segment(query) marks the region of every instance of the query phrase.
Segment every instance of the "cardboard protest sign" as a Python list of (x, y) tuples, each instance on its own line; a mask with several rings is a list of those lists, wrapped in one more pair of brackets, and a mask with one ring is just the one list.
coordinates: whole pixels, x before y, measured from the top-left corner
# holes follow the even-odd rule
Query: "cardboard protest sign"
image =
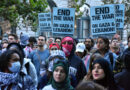
[(53, 8), (53, 28), (52, 32), (53, 34), (57, 34), (62, 35), (69, 34), (73, 35), (74, 33), (74, 29), (75, 15), (75, 9), (73, 8), (55, 8), (57, 7)]
[(51, 26), (52, 26), (51, 19), (51, 13), (39, 13), (38, 15), (39, 23), (39, 27), (40, 31), (52, 31)]
[(91, 7), (91, 13), (90, 11), (91, 17), (91, 31), (92, 35), (108, 34), (110, 34), (116, 33), (115, 16), (115, 12), (114, 5), (106, 5), (102, 6), (97, 6)]
[(124, 17), (125, 9), (125, 5), (123, 4), (116, 4), (115, 6), (115, 10), (116, 24), (116, 30), (123, 30), (124, 26)]

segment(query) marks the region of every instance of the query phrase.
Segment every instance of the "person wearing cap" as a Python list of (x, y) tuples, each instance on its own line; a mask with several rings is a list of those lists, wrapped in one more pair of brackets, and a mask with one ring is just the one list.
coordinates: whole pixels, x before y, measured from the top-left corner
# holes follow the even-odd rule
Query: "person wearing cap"
[(50, 51), (55, 50), (59, 50), (60, 48), (60, 46), (56, 43), (52, 43), (49, 45), (49, 49)]
[(86, 55), (85, 44), (83, 43), (78, 43), (76, 46), (76, 55), (80, 57), (81, 59)]
[(73, 38), (68, 36), (66, 37), (64, 37), (61, 42), (61, 48), (65, 54), (65, 55), (68, 60), (70, 64), (69, 71), (69, 73), (75, 76), (77, 80), (78, 84), (80, 81), (80, 79), (81, 81), (86, 74), (86, 70), (83, 62), (80, 57), (78, 57), (75, 53), (75, 42)]

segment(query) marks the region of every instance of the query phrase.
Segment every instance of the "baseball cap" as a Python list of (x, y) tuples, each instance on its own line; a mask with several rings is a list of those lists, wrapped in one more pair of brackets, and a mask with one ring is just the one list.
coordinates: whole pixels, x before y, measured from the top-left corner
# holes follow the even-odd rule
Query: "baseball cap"
[(85, 44), (83, 43), (78, 43), (76, 46), (76, 52), (84, 52), (85, 48)]

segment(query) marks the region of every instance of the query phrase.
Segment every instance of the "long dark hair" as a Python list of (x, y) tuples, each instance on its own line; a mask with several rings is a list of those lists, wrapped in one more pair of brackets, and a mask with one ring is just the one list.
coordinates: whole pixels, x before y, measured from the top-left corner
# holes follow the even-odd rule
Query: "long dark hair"
[(12, 54), (16, 53), (20, 56), (20, 60), (19, 60), (21, 64), (21, 67), (23, 62), (23, 61), (21, 57), (21, 55), (18, 51), (14, 50), (7, 50), (1, 54), (0, 59), (0, 71), (4, 72), (8, 67)]
[(108, 52), (110, 48), (109, 45), (109, 39), (108, 38), (103, 36), (99, 36), (97, 40), (100, 39), (102, 39), (106, 45), (105, 49), (104, 47), (105, 52)]

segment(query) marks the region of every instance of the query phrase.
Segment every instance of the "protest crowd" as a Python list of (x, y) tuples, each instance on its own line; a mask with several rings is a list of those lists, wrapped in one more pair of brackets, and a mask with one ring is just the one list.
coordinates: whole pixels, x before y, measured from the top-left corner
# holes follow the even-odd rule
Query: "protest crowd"
[(82, 41), (69, 36), (63, 37), (55, 37), (46, 38), (46, 36), (40, 35), (36, 38), (34, 37), (30, 37), (26, 34), (22, 33), (19, 38), (16, 34), (9, 34), (7, 39), (2, 39), (0, 46), (0, 90), (129, 90), (130, 88), (130, 84), (129, 86), (130, 80), (130, 34), (128, 37), (127, 42), (128, 42), (126, 46), (122, 43), (120, 35), (114, 34), (111, 40), (104, 36), (99, 36), (96, 40), (90, 37), (86, 38)]

